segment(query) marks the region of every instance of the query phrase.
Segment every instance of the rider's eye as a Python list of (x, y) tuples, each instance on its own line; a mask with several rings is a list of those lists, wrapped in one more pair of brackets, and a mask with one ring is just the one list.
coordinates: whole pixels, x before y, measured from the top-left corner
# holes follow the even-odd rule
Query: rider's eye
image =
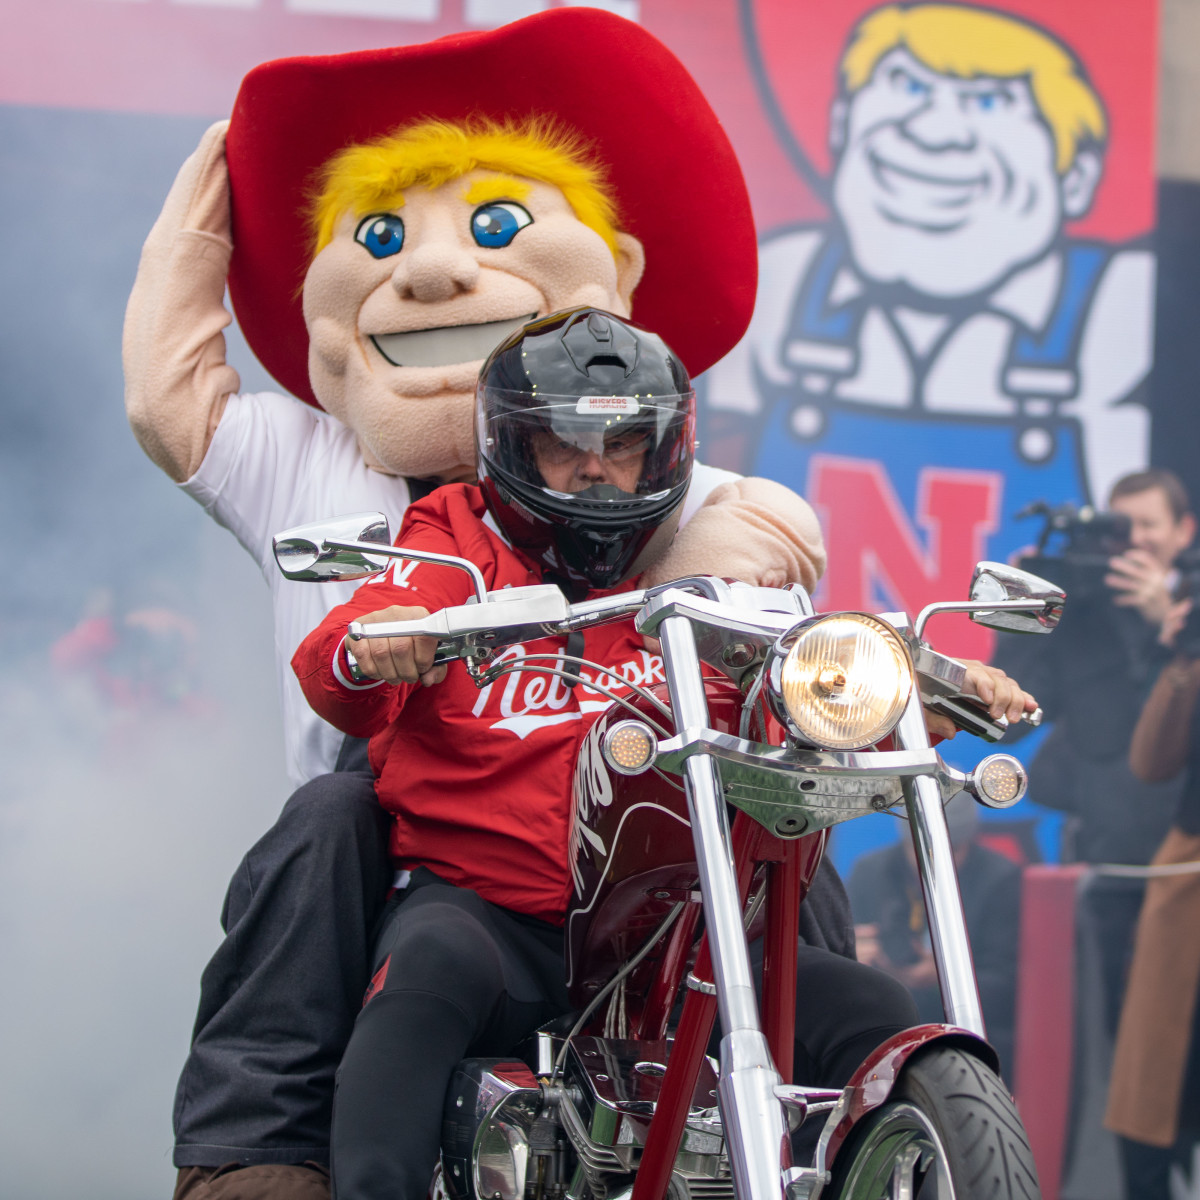
[(398, 253), (403, 246), (404, 234), (404, 225), (401, 218), (393, 214), (374, 214), (363, 219), (358, 226), (355, 235), (355, 240), (364, 246), (373, 257), (381, 259)]
[(522, 205), (506, 201), (484, 205), (476, 209), (471, 219), (471, 231), (476, 243), (482, 247), (491, 248), (508, 247), (519, 231), (532, 223), (534, 219)]
[(605, 457), (614, 461), (619, 461), (631, 458), (645, 450), (647, 445), (648, 435), (644, 433), (631, 433), (615, 437), (607, 441), (605, 445)]

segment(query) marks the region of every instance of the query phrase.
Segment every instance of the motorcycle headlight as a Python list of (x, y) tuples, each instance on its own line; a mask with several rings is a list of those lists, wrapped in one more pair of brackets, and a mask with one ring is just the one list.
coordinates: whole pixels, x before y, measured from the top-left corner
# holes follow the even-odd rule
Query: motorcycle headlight
[(898, 722), (908, 702), (913, 684), (913, 666), (906, 646), (893, 627), (868, 614), (842, 613), (814, 619), (799, 630), (785, 655), (772, 669), (772, 678), (788, 718), (804, 740), (828, 750), (852, 750), (872, 745), (888, 735)]

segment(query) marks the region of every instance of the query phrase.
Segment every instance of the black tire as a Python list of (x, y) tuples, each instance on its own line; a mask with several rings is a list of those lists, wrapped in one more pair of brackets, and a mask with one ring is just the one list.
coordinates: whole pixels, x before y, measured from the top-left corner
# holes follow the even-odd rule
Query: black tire
[(898, 1195), (911, 1195), (914, 1200), (1040, 1200), (1041, 1195), (1028, 1139), (1009, 1093), (995, 1074), (980, 1061), (954, 1046), (934, 1045), (906, 1065), (889, 1101), (868, 1115), (843, 1146), (835, 1160), (829, 1196), (832, 1200), (889, 1200)]

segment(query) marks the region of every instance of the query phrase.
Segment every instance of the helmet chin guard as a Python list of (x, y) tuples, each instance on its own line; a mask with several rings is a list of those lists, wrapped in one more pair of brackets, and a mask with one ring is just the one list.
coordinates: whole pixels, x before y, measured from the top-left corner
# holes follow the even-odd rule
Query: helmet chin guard
[(488, 509), (511, 544), (542, 564), (546, 571), (583, 590), (612, 588), (637, 574), (660, 554), (673, 537), (691, 478), (695, 441), (695, 397), (684, 367), (659, 337), (603, 310), (580, 307), (533, 321), (501, 343), (483, 366), (477, 387), (476, 424), (478, 474)]

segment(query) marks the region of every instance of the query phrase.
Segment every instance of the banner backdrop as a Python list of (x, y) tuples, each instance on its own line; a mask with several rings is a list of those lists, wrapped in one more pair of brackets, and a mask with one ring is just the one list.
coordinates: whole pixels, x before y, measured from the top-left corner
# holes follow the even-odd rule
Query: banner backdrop
[[(1102, 501), (1116, 477), (1147, 462), (1150, 424), (1141, 400), (1152, 354), (1153, 256), (1143, 241), (1152, 228), (1153, 41), (1121, 21), (1115, 5), (1106, 23), (1094, 4), (1010, 4), (1006, 13), (967, 5), (843, 3), (816, 16), (803, 5), (747, 5), (743, 10), (744, 47), (774, 133), (823, 211), (762, 230), (759, 299), (754, 325), (741, 346), (710, 374), (706, 395), (710, 434), (730, 463), (802, 489), (821, 513), (831, 555), (823, 599), (831, 606), (917, 610), (930, 600), (957, 595), (977, 558), (1004, 558), (1032, 535), (1013, 516), (1034, 501)], [(938, 631), (941, 645), (955, 653), (987, 657), (990, 632), (964, 621)], [(793, 49), (804, 45), (802, 70)]]
[[(1014, 515), (1034, 501), (1101, 501), (1114, 478), (1147, 462), (1150, 430), (1143, 397), (1152, 354), (1154, 143), (1155, 7), (1112, 0), (1013, 0), (999, 5), (741, 0), (614, 0), (604, 6), (642, 23), (680, 53), (726, 123), (748, 178), (762, 240), (760, 297), (754, 325), (744, 344), (706, 380), (704, 454), (709, 460), (778, 479), (805, 493), (821, 512), (831, 553), (822, 601), (835, 607), (918, 609), (931, 599), (958, 595), (979, 557), (1003, 558), (1032, 536)], [(223, 114), (244, 71), (264, 58), (424, 40), (461, 28), (493, 26), (552, 5), (522, 0), (43, 0), (37, 5), (7, 5), (0, 102), (157, 113)], [(943, 649), (985, 658), (992, 644), (988, 631), (952, 617), (937, 632)]]
[[(121, 407), (120, 326), (140, 247), (175, 173), (209, 121), (229, 114), (241, 76), (264, 59), (424, 41), (465, 28), (488, 28), (554, 5), (530, 0), (0, 0), (0, 240), (8, 289), (0, 345), (7, 371), (0, 490), (11, 545), (33, 547), (0, 596), (0, 712), (15, 764), (0, 804), (0, 909), (24, 916), (0, 929), (0, 951), (14, 979), (88, 980), (87, 1013), (74, 986), (11, 990), (0, 1046), (24, 1105), (13, 1130), (13, 1184), (22, 1195), (148, 1196), (167, 1192), (170, 1100), (225, 879), (284, 801), (265, 589), (239, 548), (145, 459), (128, 430)], [(1147, 462), (1153, 287), (1156, 0), (1026, 0), (897, 6), (854, 0), (613, 0), (600, 6), (640, 22), (681, 56), (727, 127), (748, 179), (761, 245), (760, 291), (752, 329), (737, 350), (700, 380), (703, 460), (777, 478), (808, 496), (821, 514), (831, 558), (819, 601), (835, 607), (917, 610), (930, 600), (962, 598), (977, 558), (1005, 558), (1037, 532), (1016, 514), (1032, 502), (1102, 501), (1112, 479)], [(956, 617), (930, 627), (938, 648), (986, 658), (991, 634)], [(838, 830), (838, 864), (897, 828), (871, 819)], [(232, 330), (229, 353), (247, 391), (271, 385)], [(62, 1154), (61, 1105), (70, 1096), (74, 1146)]]

